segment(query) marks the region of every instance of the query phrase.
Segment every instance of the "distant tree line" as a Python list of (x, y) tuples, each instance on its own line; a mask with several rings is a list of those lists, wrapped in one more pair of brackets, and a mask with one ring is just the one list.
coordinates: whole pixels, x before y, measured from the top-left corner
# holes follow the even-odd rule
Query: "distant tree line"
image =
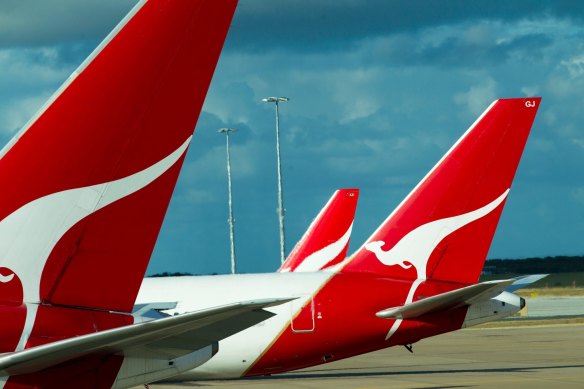
[[(539, 257), (520, 259), (490, 259), (486, 261), (483, 271), (483, 275), (496, 274), (542, 274), (563, 273), (584, 272), (584, 256), (550, 256), (546, 257)], [(163, 272), (150, 275), (147, 277), (170, 277), (200, 275), (186, 272)], [(209, 275), (217, 275), (217, 273), (213, 273)]]
[(584, 272), (584, 256), (559, 256), (549, 257), (540, 257), (520, 259), (491, 259), (486, 261), (483, 271), (484, 274), (544, 274), (561, 273)]
[(167, 277), (186, 276), (190, 276), (193, 274), (186, 272), (161, 272), (163, 273), (158, 273), (146, 276), (149, 277)]

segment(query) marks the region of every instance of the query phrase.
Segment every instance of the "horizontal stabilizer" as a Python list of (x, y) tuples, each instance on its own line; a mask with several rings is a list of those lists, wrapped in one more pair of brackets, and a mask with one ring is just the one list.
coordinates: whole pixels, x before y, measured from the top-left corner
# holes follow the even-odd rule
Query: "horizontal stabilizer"
[(132, 314), (135, 317), (141, 317), (145, 318), (156, 319), (168, 316), (169, 315), (161, 313), (161, 311), (175, 309), (177, 305), (177, 302), (156, 302), (158, 303), (141, 304), (137, 304), (133, 307)]
[(0, 376), (32, 373), (55, 366), (59, 364), (89, 355), (110, 355), (139, 356), (143, 358), (172, 359), (185, 355), (212, 344), (275, 315), (262, 309), (290, 301), (290, 299), (267, 299), (265, 300), (235, 303), (180, 315), (168, 317), (67, 339), (0, 356)]
[(517, 278), (515, 282), (505, 289), (506, 292), (508, 292), (512, 293), (517, 290), (527, 287), (532, 284), (537, 282), (542, 279), (548, 276), (550, 274), (540, 274), (536, 275), (531, 275), (518, 278)]
[(507, 280), (502, 280), (490, 281), (472, 285), (459, 289), (425, 298), (403, 306), (391, 308), (377, 312), (376, 316), (381, 318), (396, 319), (412, 319), (435, 311), (453, 309), (461, 306), (468, 305), (493, 298), (501, 293), (510, 285), (514, 283), (517, 279), (511, 279)]

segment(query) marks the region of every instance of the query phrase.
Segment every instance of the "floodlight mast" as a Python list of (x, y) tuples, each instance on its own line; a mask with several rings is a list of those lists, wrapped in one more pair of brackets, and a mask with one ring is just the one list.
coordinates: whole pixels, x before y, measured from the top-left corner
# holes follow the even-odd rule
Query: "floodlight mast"
[(238, 131), (236, 129), (230, 128), (220, 128), (218, 132), (226, 135), (226, 144), (227, 166), (228, 188), (228, 198), (229, 218), (228, 218), (230, 238), (230, 245), (231, 267), (231, 273), (235, 275), (236, 269), (235, 255), (234, 236), (234, 223), (232, 203), (232, 184), (231, 175), (230, 152), (230, 148), (229, 137), (230, 133)]
[(280, 146), (279, 116), (279, 103), (289, 101), (289, 97), (268, 97), (261, 100), (264, 102), (275, 103), (276, 125), (276, 145), (277, 163), (278, 185), (278, 214), (280, 230), (280, 248), (281, 264), (283, 264), (285, 260), (285, 246), (284, 223), (284, 213), (283, 202), (282, 181), (281, 169)]

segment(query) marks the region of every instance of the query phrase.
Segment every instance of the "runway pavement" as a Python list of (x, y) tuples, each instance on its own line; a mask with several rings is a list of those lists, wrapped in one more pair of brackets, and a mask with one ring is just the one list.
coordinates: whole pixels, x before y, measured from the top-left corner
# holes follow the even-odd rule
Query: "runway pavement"
[(581, 296), (565, 296), (559, 297), (544, 296), (538, 297), (526, 298), (528, 311), (527, 316), (532, 318), (545, 317), (578, 316), (584, 316), (584, 298)]
[(405, 348), (397, 347), (295, 372), (263, 378), (225, 381), (204, 381), (175, 384), (152, 384), (151, 388), (162, 389), (199, 387), (234, 388), (246, 387), (253, 388), (313, 388), (318, 389), (333, 388), (337, 389), (348, 388), (370, 389), (379, 388), (547, 388), (584, 388), (584, 324), (492, 329), (468, 329), (424, 340), (414, 345), (414, 354), (410, 354)]

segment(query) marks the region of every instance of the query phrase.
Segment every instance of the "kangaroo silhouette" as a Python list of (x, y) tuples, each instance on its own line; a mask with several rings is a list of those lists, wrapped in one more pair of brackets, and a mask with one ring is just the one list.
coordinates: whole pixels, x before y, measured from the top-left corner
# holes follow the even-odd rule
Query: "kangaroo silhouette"
[(365, 246), (366, 249), (375, 254), (376, 258), (385, 265), (390, 266), (398, 265), (405, 269), (409, 269), (412, 265), (416, 269), (417, 275), (417, 279), (427, 279), (427, 264), (430, 256), (436, 247), (442, 240), (453, 232), (474, 221), (487, 215), (500, 205), (508, 195), (509, 188), (497, 198), (488, 204), (478, 209), (467, 213), (430, 222), (420, 226), (406, 234), (395, 246), (386, 252), (382, 248), (385, 244), (383, 240), (369, 242)]
[[(39, 198), (24, 205), (0, 221), (0, 272), (4, 277), (2, 282), (10, 285), (16, 282), (8, 279), (12, 276), (19, 280), (20, 296), (20, 302), (33, 303), (40, 301), (40, 287), (43, 269), (53, 248), (69, 229), (81, 220), (102, 208), (138, 191), (158, 178), (179, 160), (186, 150), (192, 137), (191, 135), (182, 145), (169, 155), (153, 165), (141, 171), (117, 180), (91, 186), (62, 191)], [(38, 304), (27, 304), (25, 328), (31, 328), (35, 321)], [(16, 350), (24, 349), (26, 338), (23, 331)], [(69, 207), (72, 203), (78, 205), (73, 208)], [(19, 279), (18, 274), (24, 277)]]
[[(509, 189), (507, 189), (497, 198), (483, 207), (467, 213), (430, 222), (420, 226), (411, 231), (402, 238), (388, 252), (381, 249), (386, 243), (381, 240), (368, 242), (364, 247), (375, 255), (378, 260), (385, 265), (390, 266), (398, 265), (405, 269), (410, 269), (413, 265), (416, 270), (416, 278), (411, 286), (404, 305), (411, 303), (418, 287), (427, 277), (427, 264), (431, 254), (442, 240), (453, 232), (474, 221), (486, 216), (500, 205), (508, 195)], [(394, 322), (385, 339), (389, 339), (398, 329), (403, 319), (399, 318)]]

